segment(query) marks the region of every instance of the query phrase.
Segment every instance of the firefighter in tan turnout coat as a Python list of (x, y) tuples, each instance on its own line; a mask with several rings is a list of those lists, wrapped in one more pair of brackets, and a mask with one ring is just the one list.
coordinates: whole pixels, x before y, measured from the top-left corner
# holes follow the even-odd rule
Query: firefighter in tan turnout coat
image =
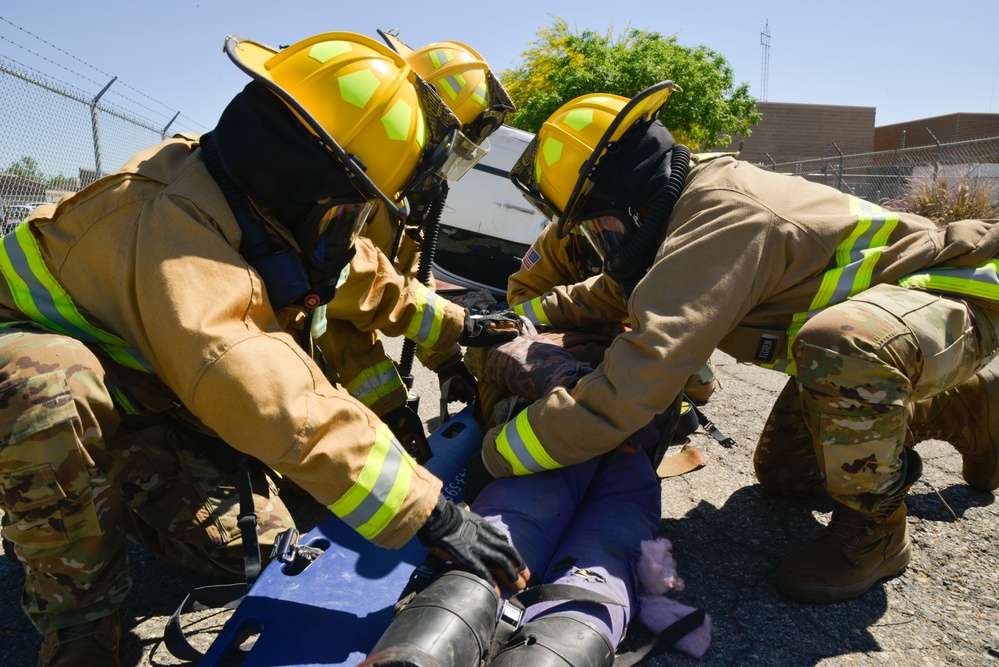
[(911, 559), (904, 496), (921, 471), (919, 457), (909, 445), (930, 435), (948, 440), (963, 454), (965, 480), (976, 489), (989, 492), (999, 486), (997, 377), (986, 367), (999, 350), (999, 226), (992, 221), (964, 220), (939, 227), (920, 216), (888, 211), (858, 198), (803, 179), (774, 174), (726, 156), (699, 163), (656, 119), (673, 86), (665, 81), (629, 100), (607, 93), (573, 99), (550, 117), (511, 174), (526, 196), (565, 233), (576, 227), (601, 253), (604, 275), (553, 289), (538, 301), (552, 326), (567, 329), (585, 328), (598, 310), (586, 304), (615, 302), (608, 275), (629, 297), (618, 301), (619, 320), (627, 317), (633, 329), (615, 338), (601, 365), (568, 390), (558, 387), (485, 436), (483, 463), (493, 476), (525, 475), (569, 466), (609, 451), (666, 407), (716, 347), (741, 361), (785, 372), (791, 376), (756, 449), (757, 474), (765, 488), (785, 494), (824, 488), (838, 503), (828, 527), (809, 545), (787, 557), (777, 570), (776, 585), (787, 596), (809, 601), (842, 600), (862, 594), (881, 579), (901, 571)]
[[(522, 586), (521, 558), (501, 533), (440, 496), (441, 482), (416, 463), (376, 414), (328, 380), (313, 357), (316, 340), (330, 334), (317, 312), (332, 296), (354, 251), (354, 239), (375, 201), (401, 219), (408, 213), (406, 197), (435, 175), (446, 161), (460, 123), (399, 55), (375, 40), (351, 33), (324, 33), (279, 50), (239, 37), (226, 38), (225, 52), (253, 81), (228, 105), (215, 129), (198, 139), (173, 138), (134, 157), (122, 168), (55, 206), (44, 207), (0, 242), (0, 507), (12, 521), (3, 531), (26, 570), (24, 609), (43, 636), (40, 665), (117, 665), (118, 608), (130, 587), (123, 541), (131, 537), (171, 560), (220, 577), (239, 578), (243, 572), (237, 523), (239, 451), (262, 463), (251, 467), (265, 545), (292, 520), (267, 481), (275, 473), (288, 477), (374, 544), (396, 549), (416, 535), (429, 548), (491, 580), (490, 570)], [(435, 322), (441, 346), (490, 344), (514, 334), (472, 317), (448, 324), (426, 318), (425, 299), (399, 285), (396, 272), (371, 275), (364, 291), (381, 295), (384, 318), (402, 333)]]

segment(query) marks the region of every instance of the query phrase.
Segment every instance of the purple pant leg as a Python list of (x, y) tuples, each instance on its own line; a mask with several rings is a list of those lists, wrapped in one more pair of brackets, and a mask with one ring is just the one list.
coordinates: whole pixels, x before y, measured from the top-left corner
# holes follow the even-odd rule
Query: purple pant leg
[(568, 584), (599, 593), (620, 602), (620, 606), (585, 602), (559, 601), (540, 603), (527, 609), (524, 622), (540, 616), (559, 613), (584, 618), (601, 630), (614, 647), (618, 645), (635, 608), (636, 594), (634, 564), (640, 542), (656, 536), (660, 519), (660, 486), (646, 455), (614, 451), (597, 459), (556, 471), (495, 481), (481, 492), (472, 509), (508, 533), (533, 572), (531, 584), (546, 583)]
[(471, 505), (471, 509), (507, 534), (526, 562), (533, 575), (530, 583), (541, 583), (553, 556), (589, 486), (598, 465), (598, 458), (571, 467), (519, 477), (502, 478), (485, 486)]

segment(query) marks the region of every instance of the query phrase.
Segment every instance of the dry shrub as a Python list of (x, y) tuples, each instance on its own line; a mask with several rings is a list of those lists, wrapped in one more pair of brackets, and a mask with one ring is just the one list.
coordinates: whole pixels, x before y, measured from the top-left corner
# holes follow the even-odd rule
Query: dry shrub
[(912, 181), (912, 189), (909, 194), (884, 202), (884, 207), (893, 210), (917, 214), (932, 220), (940, 225), (957, 220), (970, 219), (988, 219), (999, 218), (999, 188), (989, 180), (974, 179), (964, 176), (955, 185), (950, 185), (945, 177), (920, 179)]

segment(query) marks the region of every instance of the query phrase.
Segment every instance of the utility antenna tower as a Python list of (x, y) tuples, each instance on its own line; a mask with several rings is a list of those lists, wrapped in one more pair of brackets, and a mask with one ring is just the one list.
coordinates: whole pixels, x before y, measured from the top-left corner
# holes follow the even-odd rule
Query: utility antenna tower
[(767, 20), (761, 34), (762, 56), (762, 64), (760, 101), (767, 101), (768, 89), (770, 40), (771, 36), (768, 20)]

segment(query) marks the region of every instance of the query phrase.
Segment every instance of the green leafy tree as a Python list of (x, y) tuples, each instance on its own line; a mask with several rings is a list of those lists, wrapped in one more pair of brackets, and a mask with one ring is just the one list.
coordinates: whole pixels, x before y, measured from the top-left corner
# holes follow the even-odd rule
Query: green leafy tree
[(23, 156), (14, 162), (7, 168), (6, 173), (11, 174), (35, 181), (45, 181), (45, 176), (41, 171), (35, 159), (29, 156)]
[(500, 77), (518, 108), (507, 120), (512, 126), (536, 133), (545, 120), (563, 104), (580, 95), (601, 92), (631, 97), (653, 84), (669, 78), (683, 90), (674, 94), (659, 117), (680, 143), (702, 150), (728, 145), (733, 135), (747, 136), (760, 117), (747, 83), (734, 85), (732, 69), (722, 55), (704, 46), (689, 47), (679, 44), (675, 36), (664, 37), (661, 33), (628, 28), (616, 38), (610, 28), (604, 35), (588, 30), (573, 32), (564, 20), (554, 16), (552, 24), (539, 30), (536, 41), (524, 52), (522, 66), (501, 73)]

